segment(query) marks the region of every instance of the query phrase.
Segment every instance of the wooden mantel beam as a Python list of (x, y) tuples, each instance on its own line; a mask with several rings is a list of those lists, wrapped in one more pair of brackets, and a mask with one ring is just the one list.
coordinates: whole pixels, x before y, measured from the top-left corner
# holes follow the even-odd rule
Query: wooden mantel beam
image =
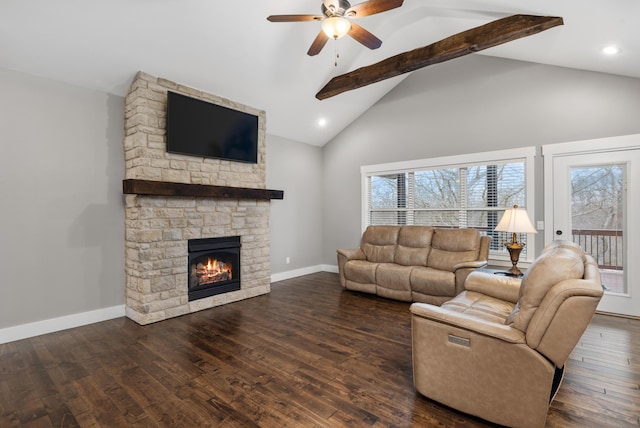
[(279, 190), (219, 186), (211, 185), (191, 184), (157, 181), (133, 179), (125, 179), (123, 182), (123, 194), (130, 194), (162, 196), (203, 197), (229, 199), (245, 199), (260, 200), (283, 199), (285, 191)]
[(563, 19), (559, 17), (551, 17), (531, 15), (512, 15), (465, 31), (443, 39), (430, 45), (399, 54), (376, 63), (333, 78), (315, 95), (317, 99), (322, 100), (339, 94), (406, 73), (434, 64), (443, 62), (538, 33), (556, 26), (563, 25)]

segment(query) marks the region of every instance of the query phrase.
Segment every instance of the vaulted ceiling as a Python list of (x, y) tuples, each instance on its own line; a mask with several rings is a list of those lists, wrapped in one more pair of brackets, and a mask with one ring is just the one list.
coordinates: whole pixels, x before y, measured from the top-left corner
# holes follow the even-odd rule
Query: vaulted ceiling
[[(370, 50), (348, 37), (336, 41), (330, 40), (319, 55), (311, 57), (305, 54), (320, 29), (320, 22), (270, 23), (265, 17), (275, 14), (320, 14), (321, 0), (105, 0), (1, 0), (0, 5), (0, 67), (124, 96), (135, 73), (140, 70), (210, 92), (266, 111), (268, 133), (310, 144), (323, 145), (392, 89), (407, 75), (397, 77), (321, 101), (314, 96), (332, 77), (382, 60), (396, 54), (430, 44), (450, 35), (512, 14), (528, 14), (563, 17), (565, 25), (484, 51), (479, 54), (640, 78), (640, 1), (636, 0), (458, 0), (405, 0), (403, 7), (356, 21), (383, 41), (380, 49)], [(615, 44), (621, 51), (616, 55), (606, 56), (601, 50)], [(327, 122), (324, 127), (317, 123), (322, 117)]]

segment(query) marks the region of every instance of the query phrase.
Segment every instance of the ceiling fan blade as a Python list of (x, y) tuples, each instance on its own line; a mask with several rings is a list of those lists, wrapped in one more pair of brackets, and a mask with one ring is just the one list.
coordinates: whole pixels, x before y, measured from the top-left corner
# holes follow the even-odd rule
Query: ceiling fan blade
[(329, 38), (328, 37), (325, 33), (321, 30), (313, 42), (309, 49), (307, 53), (309, 56), (313, 56), (319, 54), (321, 50), (322, 50)]
[(563, 17), (550, 17), (530, 15), (512, 15), (456, 34), (429, 45), (396, 55), (379, 62), (333, 78), (316, 94), (316, 98), (321, 100), (355, 89), (431, 65), (443, 62), (541, 32), (556, 26), (563, 25)]
[(351, 22), (351, 27), (348, 33), (351, 37), (370, 49), (376, 49), (380, 47), (383, 42), (374, 35), (362, 27), (355, 23)]
[(352, 18), (358, 18), (390, 10), (402, 6), (404, 0), (369, 0), (351, 7), (345, 12), (345, 16)]
[(274, 22), (292, 22), (313, 21), (320, 21), (324, 18), (319, 15), (271, 15), (267, 17), (267, 21)]

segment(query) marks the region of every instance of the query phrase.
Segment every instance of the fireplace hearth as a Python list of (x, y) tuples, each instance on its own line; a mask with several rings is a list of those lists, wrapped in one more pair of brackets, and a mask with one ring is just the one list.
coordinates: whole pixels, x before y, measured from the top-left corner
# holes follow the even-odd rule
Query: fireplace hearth
[(188, 300), (191, 301), (233, 291), (240, 290), (240, 252), (241, 244), (239, 235), (230, 237), (193, 239), (188, 241)]

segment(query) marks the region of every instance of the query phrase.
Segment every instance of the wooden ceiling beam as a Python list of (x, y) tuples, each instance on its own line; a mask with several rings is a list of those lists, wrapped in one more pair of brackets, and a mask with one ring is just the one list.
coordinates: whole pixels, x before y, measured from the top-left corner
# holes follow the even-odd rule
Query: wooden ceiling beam
[(424, 47), (419, 48), (396, 55), (374, 64), (366, 66), (333, 78), (316, 94), (316, 98), (321, 100), (355, 89), (428, 66), (434, 64), (443, 62), (538, 33), (563, 24), (563, 19), (559, 17), (554, 17), (530, 15), (512, 15), (456, 34)]

